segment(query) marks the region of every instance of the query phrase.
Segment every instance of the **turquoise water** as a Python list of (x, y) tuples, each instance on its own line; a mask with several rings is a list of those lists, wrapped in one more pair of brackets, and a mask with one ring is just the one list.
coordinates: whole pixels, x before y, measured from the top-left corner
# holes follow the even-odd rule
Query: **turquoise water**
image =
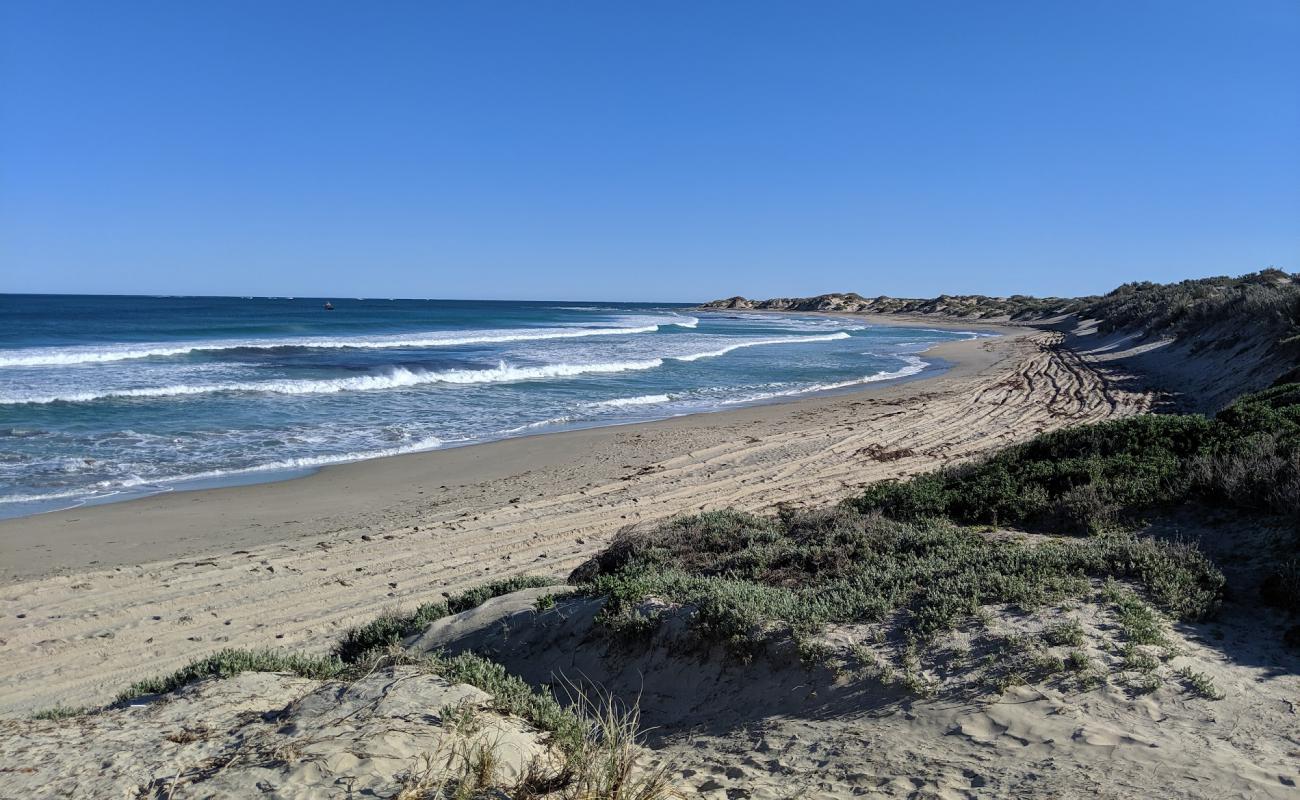
[(331, 299), (334, 310), (324, 310), (325, 299), (41, 296), (0, 295), (0, 517), (174, 489), (283, 477), (328, 464), (586, 426), (622, 423), (716, 410), (922, 375), (939, 367), (923, 351), (934, 344), (977, 334), (869, 325), (857, 321), (806, 316), (692, 312), (685, 306), (643, 304)]

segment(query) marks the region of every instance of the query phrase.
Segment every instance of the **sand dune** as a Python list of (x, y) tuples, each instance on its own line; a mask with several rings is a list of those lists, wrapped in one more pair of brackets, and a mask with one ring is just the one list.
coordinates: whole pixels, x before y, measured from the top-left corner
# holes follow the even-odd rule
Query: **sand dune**
[[(532, 602), (545, 588), (496, 598), (473, 610), (437, 621), (407, 643), (415, 651), (472, 651), (492, 658), (535, 685), (590, 682), (620, 696), (638, 698), (655, 756), (672, 764), (673, 784), (688, 796), (774, 798), (799, 797), (1290, 797), (1300, 779), (1291, 743), (1278, 733), (1295, 727), (1294, 701), (1300, 678), (1277, 639), (1259, 635), (1259, 620), (1234, 608), (1213, 626), (1233, 643), (1234, 657), (1203, 641), (1204, 630), (1170, 630), (1177, 656), (1169, 667), (1206, 671), (1227, 691), (1224, 699), (1212, 701), (1190, 695), (1173, 680), (1148, 693), (1127, 690), (1116, 662), (1105, 666), (1117, 674), (1101, 688), (1088, 691), (1049, 680), (1011, 687), (999, 696), (972, 688), (975, 665), (934, 676), (933, 696), (923, 697), (875, 678), (803, 662), (792, 642), (779, 642), (744, 662), (717, 645), (705, 650), (691, 634), (688, 610), (659, 606), (661, 625), (648, 639), (628, 643), (609, 637), (596, 620), (603, 598), (574, 598), (540, 613)], [(1082, 619), (1086, 650), (1101, 663), (1117, 661), (1114, 621), (1104, 607), (1088, 602), (1069, 609), (1068, 617)], [(1030, 614), (999, 614), (994, 626), (1002, 632), (1038, 630), (1065, 617), (1060, 608), (1047, 607)], [(828, 647), (841, 648), (863, 632), (831, 631), (823, 639)], [(1262, 669), (1259, 663), (1290, 664), (1291, 669)]]

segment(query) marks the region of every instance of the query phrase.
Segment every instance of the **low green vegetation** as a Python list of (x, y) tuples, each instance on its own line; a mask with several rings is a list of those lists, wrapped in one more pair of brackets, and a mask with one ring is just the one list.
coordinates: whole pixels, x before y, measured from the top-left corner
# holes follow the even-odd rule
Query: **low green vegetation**
[(1161, 615), (1140, 599), (1136, 594), (1113, 581), (1109, 581), (1104, 589), (1103, 598), (1114, 605), (1116, 617), (1127, 641), (1136, 645), (1152, 645), (1165, 648), (1170, 646)]
[(940, 517), (967, 524), (1010, 525), (1057, 532), (1097, 532), (1168, 506), (1193, 502), (1211, 502), (1253, 512), (1300, 517), (1300, 385), (1293, 382), (1241, 398), (1211, 419), (1198, 415), (1144, 415), (1052, 432), (1003, 450), (982, 462), (954, 467), (904, 481), (875, 483), (851, 504), (860, 511), (878, 511), (901, 521)]
[(170, 693), (190, 684), (209, 678), (228, 678), (246, 672), (283, 672), (317, 680), (326, 680), (338, 677), (348, 670), (349, 665), (335, 656), (314, 656), (269, 649), (254, 650), (224, 649), (212, 655), (192, 662), (171, 675), (136, 682), (120, 693), (115, 702), (121, 704), (144, 696)]
[(489, 599), (524, 589), (551, 586), (558, 582), (553, 578), (528, 575), (522, 575), (491, 582), (471, 589), (442, 601), (422, 604), (410, 613), (395, 612), (383, 615), (367, 624), (350, 630), (341, 638), (334, 651), (335, 656), (345, 662), (355, 661), (364, 654), (400, 643), (404, 638), (421, 632), (433, 621), (477, 607)]
[(95, 709), (84, 707), (57, 706), (47, 709), (41, 710), (32, 714), (30, 718), (40, 720), (60, 720), (78, 717), (89, 713), (93, 713)]
[(1175, 672), (1186, 684), (1188, 688), (1198, 695), (1209, 700), (1218, 700), (1224, 697), (1222, 691), (1217, 687), (1209, 676), (1204, 673), (1196, 672), (1190, 667), (1185, 666)]
[(740, 653), (753, 653), (779, 629), (806, 636), (832, 623), (866, 623), (892, 620), (905, 641), (923, 643), (976, 617), (983, 606), (1006, 605), (1028, 611), (1092, 593), (1094, 581), (1117, 579), (1137, 584), (1162, 608), (1179, 619), (1201, 619), (1215, 611), (1225, 582), (1220, 572), (1194, 547), (1118, 533), (1084, 539), (1024, 542), (993, 539), (977, 531), (934, 519), (905, 522), (843, 508), (769, 518), (722, 510), (676, 519), (653, 531), (624, 533), (604, 552), (570, 576), (584, 591), (609, 597), (603, 617), (612, 628), (640, 633), (655, 626), (642, 605), (647, 596), (692, 608), (694, 629), (706, 640), (726, 643)]

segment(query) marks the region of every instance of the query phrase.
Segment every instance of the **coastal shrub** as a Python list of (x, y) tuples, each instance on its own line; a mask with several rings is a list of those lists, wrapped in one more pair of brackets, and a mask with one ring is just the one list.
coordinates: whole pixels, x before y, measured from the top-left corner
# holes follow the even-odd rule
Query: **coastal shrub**
[(1286, 384), (1242, 397), (1211, 418), (1193, 414), (1143, 415), (1051, 432), (999, 452), (981, 462), (945, 469), (907, 480), (875, 483), (848, 504), (859, 511), (878, 511), (900, 521), (942, 516), (966, 524), (1014, 525), (1058, 532), (1088, 533), (1101, 531), (1160, 507), (1192, 501), (1214, 502), (1250, 511), (1300, 517), (1300, 384)]
[(1233, 278), (1224, 276), (1162, 284), (1147, 282), (1127, 283), (1086, 305), (1079, 313), (1083, 316), (1100, 320), (1102, 332), (1126, 329), (1138, 329), (1153, 333), (1180, 335), (1192, 333), (1217, 325), (1241, 331), (1260, 330), (1272, 335), (1280, 346), (1288, 346), (1287, 339), (1296, 334), (1300, 316), (1300, 277), (1274, 268)]
[(477, 607), (489, 599), (524, 589), (555, 585), (557, 581), (549, 577), (521, 575), (495, 581), (475, 587), (441, 601), (422, 604), (410, 613), (390, 612), (382, 615), (369, 623), (349, 630), (340, 639), (332, 652), (343, 662), (352, 663), (366, 653), (400, 643), (406, 637), (420, 633), (433, 621)]
[(1214, 499), (1247, 509), (1272, 511), (1300, 519), (1300, 383), (1288, 383), (1241, 397), (1216, 414), (1214, 434), (1190, 466), (1196, 485)]
[(724, 643), (743, 654), (761, 646), (775, 627), (803, 635), (833, 623), (865, 623), (897, 618), (903, 635), (923, 642), (975, 615), (982, 605), (1007, 604), (1027, 610), (1090, 592), (1093, 580), (1120, 579), (1142, 586), (1155, 604), (1181, 619), (1200, 619), (1215, 612), (1223, 591), (1223, 575), (1193, 546), (1113, 533), (1084, 539), (1025, 542), (992, 539), (978, 532), (935, 519), (905, 522), (842, 508), (770, 518), (730, 512), (679, 518), (653, 530), (627, 531), (570, 577), (586, 592), (607, 596), (603, 620), (614, 629), (636, 617), (635, 610), (647, 596), (691, 608), (693, 629), (704, 639)]

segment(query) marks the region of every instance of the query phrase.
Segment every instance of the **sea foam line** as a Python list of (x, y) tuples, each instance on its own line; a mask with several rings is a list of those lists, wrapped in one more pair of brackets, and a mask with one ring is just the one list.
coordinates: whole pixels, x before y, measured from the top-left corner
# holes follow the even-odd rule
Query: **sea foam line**
[(46, 404), (60, 402), (76, 403), (110, 399), (155, 398), (234, 392), (303, 395), (402, 388), (436, 383), (459, 384), (498, 383), (650, 369), (662, 366), (662, 358), (635, 361), (581, 364), (555, 364), (527, 367), (511, 366), (502, 360), (494, 369), (425, 371), (396, 367), (384, 373), (334, 379), (305, 379), (198, 385), (178, 385), (122, 389), (43, 396), (0, 396), (0, 405)]
[(663, 324), (693, 329), (699, 322), (695, 317), (661, 318), (656, 324), (600, 328), (506, 329), (470, 335), (423, 333), (373, 337), (292, 337), (280, 339), (257, 339), (127, 345), (113, 345), (105, 347), (47, 348), (31, 348), (9, 351), (0, 355), (0, 367), (16, 367), (74, 365), (235, 350), (267, 350), (293, 348), (334, 349), (377, 349), (454, 346), (578, 338), (608, 335), (637, 335), (657, 332)]
[(632, 406), (660, 404), (670, 402), (673, 398), (667, 394), (651, 394), (592, 402), (583, 405), (588, 408), (612, 408)]
[(783, 344), (797, 344), (813, 342), (824, 342), (851, 338), (849, 333), (841, 331), (832, 334), (807, 336), (787, 337), (748, 341), (734, 343), (715, 350), (687, 355), (671, 357), (679, 361), (689, 362), (705, 358), (719, 357), (739, 349), (750, 347)]
[(260, 393), (294, 395), (328, 394), (352, 391), (368, 391), (412, 387), (429, 384), (483, 384), (570, 377), (583, 375), (653, 369), (662, 366), (665, 359), (687, 362), (721, 356), (738, 349), (757, 346), (830, 341), (849, 338), (849, 333), (838, 332), (830, 335), (791, 337), (737, 342), (715, 350), (683, 355), (631, 361), (579, 364), (562, 363), (537, 366), (512, 366), (501, 360), (496, 368), (461, 370), (426, 371), (395, 367), (383, 373), (332, 379), (298, 379), (217, 384), (180, 384), (165, 386), (127, 388), (45, 395), (0, 395), (0, 405), (38, 405), (56, 403), (83, 403), (104, 400), (178, 397), (222, 393)]

